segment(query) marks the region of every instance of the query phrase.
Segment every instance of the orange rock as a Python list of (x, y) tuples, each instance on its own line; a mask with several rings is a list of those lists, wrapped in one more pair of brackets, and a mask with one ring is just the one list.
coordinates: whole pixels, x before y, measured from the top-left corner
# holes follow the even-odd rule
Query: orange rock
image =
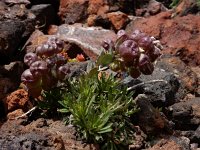
[(49, 36), (50, 35), (54, 35), (57, 31), (58, 30), (58, 26), (54, 25), (50, 25), (48, 31)]
[(4, 100), (4, 103), (6, 107), (8, 112), (10, 112), (18, 109), (22, 109), (24, 111), (28, 111), (32, 106), (31, 102), (29, 100), (28, 94), (24, 89), (20, 89), (18, 90), (17, 90), (8, 95)]
[(130, 20), (128, 16), (127, 14), (126, 16), (126, 14), (119, 11), (117, 12), (108, 13), (107, 16), (116, 30), (119, 30), (126, 26), (127, 24)]

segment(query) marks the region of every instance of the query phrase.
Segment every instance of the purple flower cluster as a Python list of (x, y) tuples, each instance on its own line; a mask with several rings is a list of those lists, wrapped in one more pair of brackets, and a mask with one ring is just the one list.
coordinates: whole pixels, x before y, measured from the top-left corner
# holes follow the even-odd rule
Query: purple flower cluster
[(117, 34), (117, 40), (114, 42), (109, 40), (104, 42), (103, 46), (106, 51), (111, 51), (115, 54), (113, 63), (110, 64), (110, 68), (115, 71), (120, 71), (118, 70), (126, 71), (134, 78), (138, 78), (141, 74), (148, 75), (152, 74), (154, 67), (153, 62), (161, 55), (160, 50), (161, 52), (162, 47), (159, 41), (154, 38), (147, 35), (139, 30), (136, 30), (131, 33), (133, 34), (128, 35), (124, 30), (120, 30)]
[(30, 68), (26, 70), (25, 70), (21, 76), (21, 81), (23, 82), (27, 89), (30, 95), (34, 97), (38, 97), (41, 93), (42, 90), (48, 90), (55, 86), (59, 80), (63, 80), (68, 73), (70, 73), (70, 69), (66, 66), (67, 60), (66, 53), (63, 52), (64, 44), (64, 42), (54, 37), (50, 37), (47, 42), (41, 45), (36, 48), (36, 53), (28, 52), (24, 57), (24, 63)]

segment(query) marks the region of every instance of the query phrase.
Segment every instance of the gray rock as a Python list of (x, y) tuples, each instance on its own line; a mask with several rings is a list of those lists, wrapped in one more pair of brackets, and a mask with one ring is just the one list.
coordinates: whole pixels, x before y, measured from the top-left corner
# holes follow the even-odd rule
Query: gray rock
[[(37, 25), (36, 27), (37, 29), (37, 26), (41, 29), (41, 28), (42, 26), (43, 27), (42, 29), (44, 29), (44, 28), (49, 26), (50, 25), (55, 23), (56, 21), (56, 13), (53, 7), (51, 6), (53, 5), (47, 4), (42, 4), (38, 5), (33, 5), (30, 10), (30, 12), (34, 14), (37, 17), (35, 18), (36, 24)], [(38, 26), (41, 26), (41, 27), (40, 27)]]
[(60, 26), (59, 25), (57, 32), (55, 33), (59, 38), (63, 39), (66, 43), (70, 43), (74, 44), (83, 50), (85, 54), (91, 58), (92, 60), (96, 60), (99, 55), (100, 55), (102, 51), (102, 47), (101, 46), (104, 40), (109, 39), (113, 39), (113, 41), (116, 37), (116, 35), (114, 32), (100, 28), (94, 27), (84, 27), (80, 25), (70, 25), (64, 24)]
[(88, 62), (87, 61), (85, 62), (70, 62), (65, 65), (68, 66), (70, 69), (70, 75), (69, 73), (68, 77), (77, 77), (85, 73), (87, 69)]
[(0, 55), (0, 64), (4, 64), (9, 63), (14, 60), (16, 60), (16, 58), (21, 52), (19, 51), (24, 43), (24, 42), (30, 35), (35, 29), (35, 28), (44, 29), (51, 24), (55, 23), (55, 18), (56, 14), (52, 6), (48, 4), (40, 5), (34, 5), (30, 10), (26, 8), (23, 4), (10, 7), (2, 2), (0, 2)]
[(13, 57), (14, 53), (16, 52), (18, 47), (19, 47), (21, 40), (22, 42), (23, 35), (25, 31), (25, 24), (23, 22), (15, 20), (9, 20), (7, 21), (1, 21), (0, 24), (0, 64), (8, 63)]
[(4, 77), (7, 77), (13, 80), (13, 82), (17, 83), (18, 84), (21, 82), (20, 77), (21, 79), (21, 74), (22, 74), (24, 70), (24, 66), (23, 62), (19, 61), (15, 61), (17, 62), (11, 62), (10, 64), (6, 65), (0, 66), (0, 75)]
[(186, 137), (183, 136), (179, 137), (171, 136), (170, 139), (174, 141), (179, 145), (181, 146), (182, 150), (190, 150), (190, 140)]
[(190, 137), (192, 142), (198, 143), (200, 146), (200, 125), (194, 132), (194, 134)]
[(182, 102), (177, 103), (169, 107), (170, 112), (171, 110), (172, 117), (172, 121), (174, 121), (176, 125), (177, 128), (181, 129), (190, 128), (190, 129), (196, 127), (200, 124), (200, 98), (198, 97), (188, 101)]
[(135, 100), (137, 105), (139, 109), (139, 112), (137, 114), (139, 126), (141, 127), (141, 129), (148, 133), (150, 133), (154, 134), (158, 133), (162, 131), (170, 133), (172, 132), (171, 127), (169, 122), (164, 115), (165, 114), (161, 114), (158, 109), (155, 109), (149, 101), (147, 96), (143, 94), (141, 94), (137, 96)]
[[(124, 79), (123, 84), (128, 85), (128, 87), (135, 86), (137, 87), (135, 89), (134, 87), (135, 93), (143, 93), (147, 96), (149, 101), (154, 105), (152, 106), (159, 107), (168, 106), (174, 104), (176, 101), (175, 97), (179, 88), (179, 82), (177, 78), (175, 77), (173, 73), (166, 71), (157, 67), (156, 67), (152, 75), (141, 75), (138, 79), (134, 79), (129, 76)], [(152, 80), (164, 80), (160, 82), (156, 82), (148, 83), (148, 82)], [(137, 84), (140, 84), (142, 85), (141, 86), (137, 86)], [(148, 84), (141, 84), (142, 83), (143, 82)]]

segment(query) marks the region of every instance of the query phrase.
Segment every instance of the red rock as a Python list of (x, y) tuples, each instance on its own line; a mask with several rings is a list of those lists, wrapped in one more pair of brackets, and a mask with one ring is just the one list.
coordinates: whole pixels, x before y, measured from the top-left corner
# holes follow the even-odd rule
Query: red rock
[(107, 16), (111, 22), (113, 26), (116, 30), (119, 30), (125, 27), (130, 20), (128, 16), (129, 15), (127, 15), (124, 13), (117, 11), (119, 12), (116, 12), (108, 13)]
[(59, 15), (61, 19), (61, 21), (67, 24), (68, 24), (84, 21), (87, 17), (88, 0), (61, 0), (60, 3), (59, 11)]
[(102, 9), (102, 6), (103, 8), (105, 4), (104, 0), (90, 0), (89, 2), (89, 6), (87, 11), (89, 12), (87, 13), (91, 15), (92, 14), (97, 14), (100, 9)]
[(184, 63), (195, 66), (199, 66), (200, 64), (200, 38), (199, 34), (200, 30), (200, 16), (190, 15), (189, 15), (182, 17), (177, 17), (173, 19), (171, 19), (171, 13), (169, 12), (164, 12), (163, 13), (159, 13), (159, 14), (148, 18), (138, 19), (129, 24), (126, 30), (130, 33), (133, 30), (137, 28), (148, 34), (153, 36), (159, 39), (164, 46), (165, 47), (163, 53), (166, 53), (175, 55), (179, 57)]
[(20, 89), (16, 91), (15, 91), (10, 94), (3, 100), (7, 110), (9, 112), (13, 111), (17, 109), (22, 109), (24, 111), (28, 111), (28, 109), (30, 109), (32, 105), (30, 101), (29, 100), (28, 94), (24, 89)]

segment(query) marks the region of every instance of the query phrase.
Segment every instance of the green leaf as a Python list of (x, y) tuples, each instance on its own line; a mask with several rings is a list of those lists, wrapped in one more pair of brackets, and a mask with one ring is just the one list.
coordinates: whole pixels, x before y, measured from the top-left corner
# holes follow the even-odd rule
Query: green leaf
[(58, 109), (58, 112), (64, 113), (68, 113), (69, 111), (69, 110), (64, 108), (62, 109)]
[(112, 54), (108, 54), (102, 53), (97, 60), (97, 64), (99, 65), (106, 66), (110, 64), (113, 60), (114, 59), (114, 55)]
[(109, 124), (105, 127), (101, 128), (100, 131), (98, 131), (99, 134), (108, 133), (106, 132), (110, 132), (114, 129), (111, 128), (113, 124), (114, 123), (111, 123)]

